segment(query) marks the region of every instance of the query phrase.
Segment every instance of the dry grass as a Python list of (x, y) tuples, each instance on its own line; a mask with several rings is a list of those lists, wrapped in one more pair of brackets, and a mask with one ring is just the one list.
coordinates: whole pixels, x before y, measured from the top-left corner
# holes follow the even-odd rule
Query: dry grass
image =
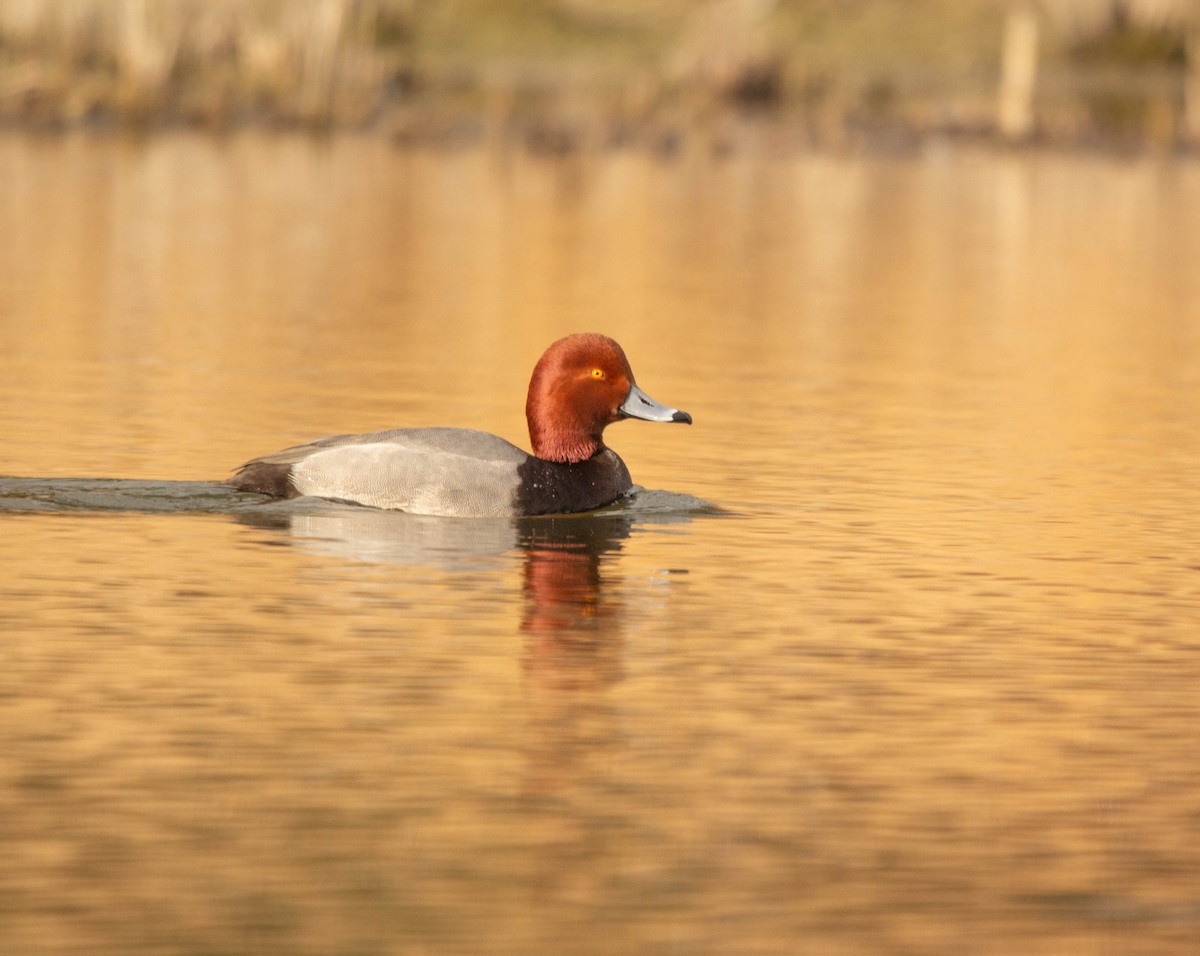
[[(75, 128), (254, 125), (376, 129), (409, 139), (476, 137), (496, 129), (516, 130), (548, 149), (643, 139), (663, 146), (699, 129), (718, 135), (749, 112), (781, 118), (788, 140), (852, 145), (860, 136), (904, 143), (927, 133), (991, 136), (1006, 2), (1002, 0), (657, 0), (520, 0), (0, 0), (0, 122), (24, 127)], [(1041, 38), (1040, 132), (1044, 138), (1094, 138), (1116, 129), (1121, 136), (1169, 142), (1183, 138), (1186, 78), (1186, 38), (1185, 3), (1128, 0), (1129, 9), (1151, 11), (1109, 47), (1112, 5), (1086, 0), (1046, 0)], [(1110, 51), (1151, 50), (1150, 58), (1126, 63)]]

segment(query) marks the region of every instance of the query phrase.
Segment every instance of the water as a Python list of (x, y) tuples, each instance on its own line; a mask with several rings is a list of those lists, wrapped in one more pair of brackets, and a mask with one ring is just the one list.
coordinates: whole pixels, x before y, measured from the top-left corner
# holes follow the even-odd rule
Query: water
[[(397, 152), (377, 140), (163, 137), (140, 142), (0, 138), (0, 564), (4, 643), (0, 688), (0, 936), (11, 953), (1192, 953), (1200, 940), (1200, 477), (1200, 166), (1153, 160), (952, 152), (888, 161), (769, 154), (531, 158), (517, 151)], [(524, 443), (523, 396), (532, 361), (555, 336), (591, 328), (618, 338), (647, 392), (695, 415), (692, 429), (621, 422), (608, 435), (647, 494), (598, 516), (512, 522), (427, 519), (310, 501), (264, 502), (215, 484), (245, 458), (327, 433), (433, 423), (483, 428)]]

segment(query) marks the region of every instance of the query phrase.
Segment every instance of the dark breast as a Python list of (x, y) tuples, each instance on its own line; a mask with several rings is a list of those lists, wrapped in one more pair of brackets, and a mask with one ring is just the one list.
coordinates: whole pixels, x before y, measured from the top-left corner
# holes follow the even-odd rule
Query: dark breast
[(576, 464), (558, 463), (530, 456), (518, 468), (519, 484), (516, 491), (515, 510), (520, 515), (564, 514), (590, 511), (612, 502), (628, 493), (632, 486), (629, 472), (620, 457), (607, 448), (590, 459)]

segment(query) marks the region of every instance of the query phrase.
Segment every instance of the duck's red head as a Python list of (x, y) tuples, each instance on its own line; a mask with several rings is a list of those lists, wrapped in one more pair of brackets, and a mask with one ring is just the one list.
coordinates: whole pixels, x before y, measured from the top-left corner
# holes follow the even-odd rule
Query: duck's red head
[(533, 452), (538, 457), (560, 462), (582, 462), (604, 449), (602, 434), (606, 426), (622, 418), (633, 417), (651, 421), (692, 422), (688, 413), (661, 405), (638, 388), (623, 350), (613, 339), (598, 334), (582, 333), (561, 338), (549, 347), (535, 366), (528, 390), (526, 412)]

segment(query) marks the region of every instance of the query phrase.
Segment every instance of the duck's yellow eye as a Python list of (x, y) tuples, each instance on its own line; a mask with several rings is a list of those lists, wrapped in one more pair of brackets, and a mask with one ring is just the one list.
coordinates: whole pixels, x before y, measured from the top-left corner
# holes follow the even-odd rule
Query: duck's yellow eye
[(597, 368), (593, 368), (590, 373), (593, 378), (598, 379), (605, 379), (605, 373), (603, 369)]

